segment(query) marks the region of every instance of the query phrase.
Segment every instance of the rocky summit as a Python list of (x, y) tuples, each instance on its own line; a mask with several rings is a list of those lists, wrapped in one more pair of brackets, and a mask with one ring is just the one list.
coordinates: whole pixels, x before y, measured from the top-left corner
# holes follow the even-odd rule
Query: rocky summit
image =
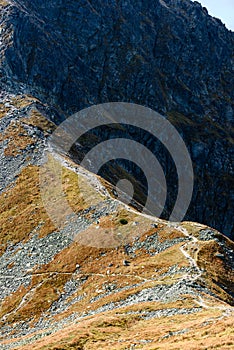
[[(0, 349), (17, 349), (85, 350), (94, 349), (171, 349), (232, 349), (234, 345), (234, 267), (232, 170), (233, 148), (233, 50), (234, 34), (218, 19), (211, 17), (199, 3), (186, 0), (122, 1), (0, 0), (0, 256)], [(111, 127), (97, 128), (80, 140), (66, 153), (51, 144), (51, 136), (59, 124), (75, 112), (96, 104), (121, 101), (139, 104), (159, 112), (174, 125), (184, 139), (192, 159), (194, 171), (194, 189), (191, 203), (183, 222), (167, 222), (177, 190), (176, 168), (170, 156), (150, 133), (131, 127), (127, 129)], [(148, 148), (157, 158), (162, 165), (169, 191), (165, 210), (160, 218), (145, 214), (142, 209), (147, 191), (144, 174), (132, 164), (122, 161), (110, 164), (97, 175), (79, 165), (85, 153), (102, 141), (122, 137), (134, 139)], [(134, 203), (124, 204), (116, 195), (116, 182), (126, 174), (136, 185)], [(61, 209), (61, 202), (69, 204)]]
[[(180, 132), (190, 152), (194, 166), (195, 178), (193, 198), (185, 219), (199, 222), (214, 227), (233, 239), (233, 195), (229, 192), (233, 185), (233, 169), (231, 165), (233, 158), (233, 53), (234, 34), (225, 27), (220, 20), (209, 16), (207, 10), (198, 3), (187, 0), (121, 1), (93, 1), (31, 0), (11, 1), (3, 0), (1, 4), (1, 80), (3, 85), (7, 84), (13, 91), (30, 93), (54, 110), (58, 123), (66, 117), (86, 107), (106, 102), (121, 101), (134, 103), (149, 107), (165, 116)], [(173, 202), (176, 196), (176, 172), (172, 161), (151, 135), (140, 135), (134, 130), (129, 133), (136, 139), (141, 141), (156, 154), (164, 168), (170, 197), (167, 202), (162, 218), (167, 219)], [(133, 165), (124, 163), (119, 165), (132, 174), (146, 188), (144, 177), (134, 169)], [(116, 177), (110, 166), (102, 175), (110, 182)]]

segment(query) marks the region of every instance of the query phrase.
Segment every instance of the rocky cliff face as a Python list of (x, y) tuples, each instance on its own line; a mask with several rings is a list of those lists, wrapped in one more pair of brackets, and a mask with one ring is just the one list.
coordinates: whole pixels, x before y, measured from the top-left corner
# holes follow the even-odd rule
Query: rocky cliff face
[[(205, 9), (197, 2), (177, 0), (133, 1), (45, 1), (37, 0), (29, 1), (1, 1), (1, 67), (2, 83), (15, 91), (20, 89), (20, 84), (29, 92), (55, 109), (59, 120), (90, 105), (111, 101), (119, 101), (132, 102), (147, 106), (165, 115), (177, 128), (183, 136), (190, 152), (194, 164), (195, 184), (193, 199), (186, 218), (211, 225), (231, 237), (233, 230), (233, 197), (229, 190), (232, 186), (233, 170), (231, 165), (233, 157), (233, 52), (234, 34), (226, 29), (220, 20), (210, 17)], [(173, 188), (176, 178), (172, 165), (156, 142), (153, 151), (157, 154), (161, 154), (160, 162), (164, 165), (168, 186), (172, 188), (170, 198), (176, 197)], [(144, 179), (130, 164), (121, 165), (140, 179), (144, 188)], [(108, 180), (114, 179), (115, 175), (109, 169), (105, 173)], [(147, 146), (154, 142), (149, 135), (144, 138)], [(132, 131), (134, 137), (143, 140)]]

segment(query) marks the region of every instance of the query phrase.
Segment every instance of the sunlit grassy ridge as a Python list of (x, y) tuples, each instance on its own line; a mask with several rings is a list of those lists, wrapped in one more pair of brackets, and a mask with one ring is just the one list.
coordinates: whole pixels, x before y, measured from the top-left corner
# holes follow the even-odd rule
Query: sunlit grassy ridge
[[(181, 315), (170, 317), (162, 317), (151, 320), (144, 321), (140, 319), (138, 315), (118, 314), (115, 312), (110, 312), (89, 318), (64, 329), (59, 332), (28, 346), (22, 346), (21, 349), (61, 349), (82, 349), (114, 349), (118, 350), (129, 349), (131, 345), (135, 344), (136, 348), (143, 349), (191, 349), (195, 350), (199, 349), (232, 349), (234, 343), (233, 322), (233, 317), (223, 317), (220, 310), (212, 309), (214, 310), (205, 310), (197, 314), (187, 315)], [(159, 304), (154, 307), (159, 310), (165, 306)], [(172, 307), (177, 305), (169, 305)]]
[[(18, 174), (16, 180), (7, 187), (0, 195), (0, 221), (1, 255), (5, 252), (7, 247), (20, 243), (25, 244), (35, 235), (40, 239), (65, 228), (69, 223), (68, 214), (73, 214), (89, 223), (79, 234), (75, 235), (69, 245), (55, 254), (48, 263), (35, 266), (23, 273), (32, 278), (27, 286), (22, 283), (18, 289), (1, 301), (0, 315), (2, 327), (11, 326), (10, 334), (17, 337), (18, 331), (14, 327), (26, 321), (33, 328), (42, 317), (56, 323), (76, 314), (76, 321), (63, 327), (60, 331), (48, 336), (43, 335), (41, 340), (33, 340), (31, 345), (20, 345), (19, 349), (128, 349), (135, 344), (135, 348), (152, 349), (204, 349), (209, 348), (232, 349), (234, 342), (232, 308), (226, 303), (233, 304), (233, 268), (227, 255), (219, 243), (222, 241), (228, 251), (234, 250), (233, 243), (217, 232), (207, 241), (201, 240), (200, 233), (206, 226), (188, 222), (174, 225), (165, 221), (143, 215), (117, 201), (100, 187), (104, 186), (112, 194), (113, 186), (97, 177), (91, 179), (91, 174), (82, 170), (65, 156), (62, 160), (53, 153), (46, 151), (41, 166), (27, 164)], [(25, 125), (40, 131), (44, 136), (48, 136), (55, 126), (36, 109), (30, 105), (36, 102), (29, 97), (23, 98), (18, 97), (14, 100), (18, 108), (29, 108), (28, 114), (9, 125), (2, 137), (7, 144), (4, 155), (10, 159), (38, 141), (26, 135)], [(171, 288), (165, 301), (135, 299), (145, 290), (165, 288)], [(203, 287), (206, 292), (197, 291), (194, 285), (194, 293), (180, 293), (180, 287), (188, 282)], [(62, 218), (59, 228), (46, 209), (47, 203)], [(70, 295), (66, 295), (66, 285), (71, 282), (77, 285)], [(67, 201), (69, 209), (68, 213), (59, 206), (61, 197)], [(9, 272), (17, 264), (17, 260), (8, 264)], [(100, 208), (106, 208), (99, 216), (94, 217)], [(64, 307), (53, 312), (56, 303)], [(181, 283), (174, 295), (173, 288), (177, 283)], [(152, 319), (143, 319), (147, 315), (155, 315)], [(107, 211), (110, 203), (116, 205)], [(2, 344), (11, 340), (2, 339)], [(33, 331), (36, 335), (42, 331)]]
[(29, 166), (24, 169), (18, 177), (13, 187), (11, 187), (0, 195), (0, 225), (1, 247), (1, 252), (4, 251), (8, 243), (15, 244), (19, 242), (27, 240), (33, 229), (38, 228), (37, 233), (42, 236), (54, 231), (55, 227), (48, 216), (44, 208), (41, 200), (39, 184), (39, 168), (35, 166)]

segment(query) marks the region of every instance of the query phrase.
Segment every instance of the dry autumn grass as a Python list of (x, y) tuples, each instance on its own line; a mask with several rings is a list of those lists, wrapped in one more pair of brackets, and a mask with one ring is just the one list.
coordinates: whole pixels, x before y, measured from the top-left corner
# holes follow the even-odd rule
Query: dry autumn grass
[[(71, 278), (77, 282), (79, 286), (75, 292), (66, 299), (70, 306), (52, 317), (54, 321), (60, 321), (74, 314), (81, 315), (85, 312), (95, 311), (110, 303), (119, 303), (134, 294), (140, 293), (142, 289), (165, 285), (170, 286), (181, 279), (183, 273), (165, 274), (174, 265), (179, 269), (190, 267), (191, 263), (180, 249), (184, 242), (179, 242), (156, 254), (150, 255), (144, 245), (134, 251), (134, 256), (129, 256), (125, 248), (136, 239), (142, 243), (155, 234), (160, 245), (170, 240), (186, 238), (181, 231), (160, 220), (154, 226), (151, 219), (118, 204), (115, 213), (105, 215), (93, 223), (76, 238), (74, 242), (54, 256), (53, 260), (42, 266), (36, 266), (28, 273), (32, 276), (31, 285), (21, 287), (3, 300), (0, 311), (0, 317), (4, 317), (1, 326), (29, 320), (32, 327), (43, 314), (45, 318), (51, 316), (49, 309), (63, 295), (65, 285)], [(233, 288), (234, 281), (231, 267), (219, 257), (220, 247), (215, 240), (207, 241), (190, 242), (185, 248), (200, 268), (204, 270), (203, 281), (215, 294), (216, 298), (200, 293), (204, 304), (199, 312), (167, 317), (163, 316), (145, 320), (140, 316), (154, 311), (174, 309), (189, 309), (201, 307), (201, 300), (195, 295), (183, 295), (176, 301), (161, 302), (149, 301), (127, 306), (123, 306), (111, 311), (103, 312), (76, 322), (55, 333), (26, 346), (20, 346), (20, 349), (69, 350), (110, 349), (122, 350), (131, 349), (190, 349), (194, 350), (207, 349), (232, 349), (234, 345), (233, 317), (225, 314), (229, 307), (226, 303), (233, 301), (223, 287)], [(44, 206), (41, 194), (41, 169), (36, 166), (27, 166), (19, 174), (13, 186), (9, 186), (0, 196), (0, 221), (1, 255), (10, 242), (14, 244), (27, 241), (33, 231), (41, 238), (47, 236), (56, 229)], [(72, 211), (77, 214), (81, 213), (89, 220), (93, 212), (82, 213), (84, 209), (105, 201), (107, 197), (92, 186), (87, 178), (59, 164), (57, 160), (48, 154), (46, 185), (53, 183), (56, 190), (56, 180), (50, 169), (61, 169), (62, 190)], [(17, 124), (9, 126), (3, 137), (8, 141), (7, 156), (14, 156), (31, 144), (32, 140), (25, 135), (22, 129), (25, 124), (38, 127), (45, 133), (54, 126), (36, 110), (32, 109), (29, 117), (23, 119)], [(199, 239), (198, 232), (205, 226), (189, 223), (182, 223), (188, 232)], [(30, 97), (23, 98), (17, 97), (15, 102), (19, 108), (28, 107), (33, 102)], [(48, 202), (59, 194), (51, 189), (47, 191)], [(115, 285), (113, 293), (106, 293), (105, 285)], [(226, 246), (233, 250), (233, 243), (225, 239)], [(123, 264), (124, 259), (129, 260), (129, 264)], [(111, 193), (111, 184), (107, 186)], [(3, 340), (2, 344), (11, 342)]]
[(9, 5), (9, 1), (5, 0), (1, 0), (0, 2), (0, 6), (4, 8), (5, 7), (8, 5)]
[(24, 150), (26, 147), (31, 146), (37, 142), (36, 138), (31, 137), (27, 132), (24, 126), (26, 125), (38, 128), (44, 132), (44, 135), (46, 135), (48, 130), (53, 131), (55, 127), (55, 125), (43, 116), (33, 105), (38, 100), (28, 95), (23, 96), (17, 96), (11, 99), (9, 106), (10, 107), (6, 107), (4, 103), (0, 103), (0, 118), (4, 118), (11, 109), (11, 105), (21, 111), (28, 107), (32, 106), (29, 117), (20, 118), (20, 120), (12, 120), (10, 124), (4, 132), (0, 137), (0, 142), (7, 141), (7, 147), (5, 147), (4, 152), (5, 156), (15, 156)]
[(4, 103), (0, 103), (0, 118), (2, 118), (6, 116), (7, 112), (9, 112), (10, 108), (11, 107), (6, 107)]
[[(139, 256), (133, 260), (131, 265), (127, 267), (123, 266), (122, 260), (128, 257), (123, 249), (102, 249), (80, 245), (79, 243), (75, 242), (55, 256), (51, 262), (34, 271), (31, 285), (28, 288), (22, 287), (3, 301), (0, 315), (11, 314), (5, 319), (9, 322), (28, 319), (33, 315), (35, 321), (40, 317), (41, 313), (46, 311), (54, 301), (58, 299), (63, 290), (65, 283), (69, 280), (76, 270), (77, 265), (81, 266), (80, 272), (76, 276), (77, 280), (88, 279), (82, 286), (82, 294), (86, 295), (83, 301), (74, 305), (63, 315), (59, 315), (59, 318), (67, 316), (73, 312), (81, 312), (85, 309), (94, 310), (109, 302), (118, 302), (126, 298), (133, 293), (141, 292), (142, 286), (134, 287), (127, 291), (120, 292), (97, 301), (90, 306), (89, 300), (98, 296), (101, 289), (106, 280), (110, 283), (115, 283), (117, 288), (121, 288), (143, 282), (145, 288), (152, 287), (157, 284), (164, 283), (170, 284), (174, 281), (170, 278), (160, 277), (161, 274), (167, 271), (172, 264), (178, 264), (178, 267), (189, 266), (176, 245), (152, 258), (147, 255), (144, 251), (140, 252)], [(23, 297), (32, 290), (34, 291), (30, 296), (30, 300), (21, 307), (16, 313), (12, 311), (18, 307)], [(74, 298), (79, 295), (79, 292), (71, 297)], [(105, 252), (104, 257), (100, 254)]]
[(5, 157), (6, 156), (15, 156), (25, 149), (27, 147), (31, 145), (35, 144), (36, 140), (29, 136), (26, 131), (23, 127), (21, 123), (16, 121), (12, 121), (8, 128), (6, 129), (4, 133), (0, 138), (0, 142), (7, 140), (7, 146), (4, 150)]
[(8, 242), (15, 244), (21, 241), (26, 241), (29, 237), (30, 233), (36, 228), (38, 228), (37, 232), (41, 237), (55, 230), (54, 226), (47, 214), (41, 200), (39, 184), (39, 168), (35, 166), (29, 166), (22, 170), (15, 183), (15, 187), (11, 187), (0, 195), (0, 224), (1, 246), (1, 253), (3, 253), (6, 248)]
[(26, 118), (22, 118), (21, 121), (25, 124), (38, 128), (43, 131), (45, 135), (46, 135), (48, 131), (52, 131), (56, 128), (55, 127), (54, 123), (53, 123), (44, 117), (37, 109), (33, 108), (32, 108), (30, 112), (30, 117)]
[[(117, 350), (130, 349), (134, 344), (136, 349), (156, 350), (157, 349), (171, 349), (175, 350), (184, 349), (200, 350), (204, 349), (232, 349), (234, 344), (233, 318), (222, 316), (222, 311), (213, 309), (215, 310), (205, 310), (197, 314), (187, 315), (180, 315), (169, 317), (162, 317), (150, 320), (142, 320), (136, 315), (128, 315), (123, 313), (109, 312), (87, 318), (81, 322), (78, 321), (74, 324), (56, 333), (29, 345), (20, 347), (23, 350), (66, 350), (86, 350), (113, 349)], [(162, 305), (155, 305), (155, 309), (160, 309)]]

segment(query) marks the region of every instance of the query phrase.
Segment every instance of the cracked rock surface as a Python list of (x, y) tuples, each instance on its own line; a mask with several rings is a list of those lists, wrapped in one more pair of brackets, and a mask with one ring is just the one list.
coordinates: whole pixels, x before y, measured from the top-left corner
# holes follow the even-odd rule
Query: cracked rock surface
[[(57, 122), (77, 111), (89, 106), (101, 103), (116, 101), (132, 102), (149, 107), (166, 116), (179, 131), (183, 137), (188, 148), (194, 165), (195, 183), (192, 201), (185, 220), (201, 222), (215, 228), (233, 238), (233, 197), (229, 189), (233, 186), (233, 170), (232, 166), (233, 152), (232, 142), (233, 138), (233, 52), (234, 34), (219, 20), (210, 16), (205, 8), (197, 2), (180, 0), (150, 1), (79, 1), (71, 0), (67, 2), (44, 0), (14, 0), (6, 1), (1, 12), (1, 82), (14, 90), (20, 90), (24, 86), (28, 92), (41, 99), (55, 110)], [(138, 140), (148, 147), (158, 156), (166, 176), (171, 200), (176, 199), (176, 173), (172, 161), (157, 142), (149, 135), (139, 135), (139, 130), (128, 130), (128, 137)], [(144, 178), (131, 164), (120, 164), (126, 169), (145, 185)], [(115, 175), (109, 167), (105, 175), (108, 181), (113, 181)], [(168, 219), (167, 211), (171, 211), (172, 203), (168, 202), (163, 218)], [(102, 133), (101, 139), (105, 139), (106, 135)]]

